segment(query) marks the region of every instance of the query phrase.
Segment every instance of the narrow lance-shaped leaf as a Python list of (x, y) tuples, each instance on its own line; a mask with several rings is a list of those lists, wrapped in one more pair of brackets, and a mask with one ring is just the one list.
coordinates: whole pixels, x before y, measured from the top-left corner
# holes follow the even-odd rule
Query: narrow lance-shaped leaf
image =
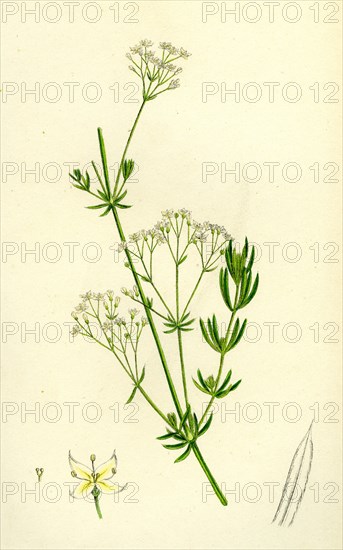
[(305, 493), (311, 469), (313, 457), (312, 426), (313, 420), (309, 428), (296, 450), (291, 463), (278, 507), (274, 516), (273, 522), (278, 521), (278, 525), (292, 525)]
[(186, 459), (189, 455), (191, 451), (191, 447), (189, 444), (185, 452), (177, 458), (177, 459), (173, 462), (178, 463)]
[(213, 418), (213, 413), (211, 413), (211, 414), (203, 427), (199, 430), (198, 435), (199, 437), (205, 434), (205, 433), (209, 428), (212, 422)]

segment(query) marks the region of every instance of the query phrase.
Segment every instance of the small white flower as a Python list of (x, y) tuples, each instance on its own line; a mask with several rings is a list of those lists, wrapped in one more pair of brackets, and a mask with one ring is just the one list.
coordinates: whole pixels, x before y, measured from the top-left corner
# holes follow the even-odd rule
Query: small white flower
[(113, 324), (110, 322), (107, 321), (102, 324), (102, 330), (105, 332), (111, 331), (113, 327)]
[(158, 68), (162, 68), (161, 67), (163, 64), (161, 59), (157, 57), (152, 57), (150, 60), (152, 64), (158, 67)]
[(159, 47), (164, 50), (169, 50), (172, 46), (170, 42), (160, 42)]
[(158, 232), (156, 235), (157, 244), (162, 244), (166, 242), (166, 238), (164, 236), (161, 232)]
[(170, 46), (168, 49), (169, 53), (172, 55), (179, 55), (179, 49), (173, 46)]
[(76, 336), (81, 332), (80, 326), (78, 325), (74, 325), (71, 330), (71, 335), (75, 337)]
[(190, 218), (191, 214), (192, 213), (188, 210), (184, 208), (182, 208), (178, 210), (179, 214), (183, 217), (181, 218)]
[(103, 301), (105, 297), (106, 296), (102, 293), (92, 293), (92, 297), (94, 300)]
[(78, 316), (77, 311), (76, 313), (75, 311), (71, 313), (71, 315), (76, 321), (78, 318)]
[(194, 239), (199, 242), (204, 243), (208, 242), (207, 241), (207, 237), (208, 237), (207, 233), (203, 232), (196, 232), (194, 236)]
[(140, 44), (138, 45), (134, 45), (136, 46), (130, 47), (130, 49), (131, 53), (136, 54), (142, 55), (143, 53), (143, 49), (141, 45)]
[(88, 291), (84, 294), (81, 294), (80, 296), (83, 301), (88, 300), (90, 300), (92, 297), (92, 291)]
[(119, 305), (120, 301), (120, 298), (121, 297), (117, 296), (114, 301), (114, 305), (116, 309)]
[(125, 318), (121, 317), (119, 317), (114, 320), (114, 324), (115, 324), (119, 326), (127, 324), (126, 323)]
[(174, 215), (174, 210), (172, 209), (168, 209), (166, 210), (161, 212), (161, 213), (164, 219), (165, 218), (171, 219)]
[(170, 228), (170, 220), (168, 219), (164, 219), (159, 221), (155, 224), (154, 228), (159, 231)]
[(203, 224), (195, 220), (193, 220), (192, 225), (192, 226), (196, 231), (200, 231), (203, 230)]
[(176, 80), (171, 80), (169, 84), (168, 89), (175, 89), (179, 87), (180, 87), (180, 79), (174, 79)]
[(80, 313), (81, 313), (87, 310), (89, 306), (84, 302), (83, 302), (79, 304), (75, 307), (75, 312)]
[(184, 59), (186, 59), (191, 56), (191, 53), (187, 52), (184, 48), (181, 47), (179, 51), (179, 55)]
[(128, 249), (128, 243), (126, 241), (122, 241), (122, 242), (118, 244), (118, 252), (122, 252), (124, 250)]
[(140, 41), (140, 45), (144, 47), (149, 47), (153, 46), (153, 42), (152, 41), (147, 39), (144, 39)]
[(126, 287), (122, 287), (121, 290), (122, 293), (127, 296), (129, 293), (128, 289)]
[(177, 68), (175, 65), (167, 63), (163, 68), (169, 72), (175, 72)]
[(154, 52), (150, 50), (145, 53), (145, 60), (148, 61), (155, 57), (155, 52)]
[(139, 311), (135, 308), (128, 310), (132, 320), (133, 318), (134, 320), (134, 316), (135, 318), (139, 313)]
[(132, 60), (132, 55), (130, 53), (126, 53), (126, 57), (130, 60)]
[(142, 237), (140, 230), (139, 232), (136, 232), (129, 236), (130, 240), (130, 241), (134, 242), (138, 242)]

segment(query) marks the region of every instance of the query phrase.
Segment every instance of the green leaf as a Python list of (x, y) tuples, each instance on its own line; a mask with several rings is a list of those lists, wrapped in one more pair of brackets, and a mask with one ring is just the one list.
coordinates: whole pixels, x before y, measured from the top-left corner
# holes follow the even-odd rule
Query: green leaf
[(220, 351), (217, 347), (212, 341), (208, 333), (203, 320), (201, 318), (200, 321), (200, 326), (202, 333), (203, 336), (206, 342), (212, 349), (216, 351)]
[(232, 349), (238, 344), (242, 337), (244, 333), (246, 327), (247, 321), (247, 319), (245, 319), (237, 336), (233, 344), (230, 349)]
[(181, 260), (180, 259), (178, 263), (179, 267), (187, 258), (187, 255), (185, 255)]
[(109, 196), (106, 188), (103, 182), (102, 178), (94, 161), (92, 161), (92, 165), (97, 177), (100, 184), (104, 192), (104, 194), (106, 199), (109, 200), (110, 197)]
[(228, 270), (223, 268), (221, 268), (220, 273), (220, 286), (221, 292), (224, 302), (232, 313), (233, 309), (233, 308), (230, 296), (229, 287), (228, 274)]
[(198, 389), (204, 393), (209, 394), (207, 395), (212, 395), (209, 391), (208, 389), (204, 389), (194, 378), (192, 378), (193, 382)]
[(199, 427), (199, 424), (196, 413), (193, 414), (194, 420), (195, 436), (197, 436)]
[(146, 282), (151, 283), (150, 279), (145, 276), (141, 275), (140, 274), (141, 279)]
[(227, 352), (233, 348), (234, 346), (237, 334), (238, 334), (240, 323), (238, 318), (235, 323), (234, 328), (231, 335), (230, 339), (225, 351)]
[(219, 348), (221, 348), (221, 338), (219, 334), (218, 326), (216, 317), (213, 313), (212, 322), (213, 332), (215, 339), (216, 343), (217, 343)]
[(180, 431), (181, 431), (187, 419), (191, 409), (190, 405), (188, 403), (187, 408), (181, 420), (180, 427)]
[(104, 217), (104, 216), (108, 215), (108, 213), (112, 210), (112, 206), (108, 206), (108, 207), (100, 216), (100, 217)]
[(234, 384), (229, 386), (226, 390), (218, 391), (216, 393), (215, 397), (219, 399), (224, 397), (226, 396), (233, 391), (238, 387), (242, 380), (240, 380)]
[(230, 369), (224, 380), (222, 384), (218, 389), (217, 391), (219, 392), (223, 390), (225, 390), (224, 389), (230, 381), (232, 373), (232, 369), (231, 371)]
[(89, 209), (98, 209), (110, 206), (107, 204), (109, 203), (102, 203), (98, 205), (88, 206), (85, 208)]
[(206, 389), (208, 389), (208, 388), (200, 370), (199, 368), (197, 371), (198, 378), (202, 386)]
[(256, 294), (259, 284), (259, 274), (257, 274), (255, 279), (253, 287), (250, 294), (247, 299), (244, 303), (244, 307), (245, 306), (253, 299)]
[(230, 392), (234, 391), (239, 386), (242, 381), (242, 379), (238, 381), (235, 384), (234, 383), (230, 389)]
[(187, 442), (183, 442), (183, 443), (168, 445), (163, 445), (163, 447), (169, 450), (177, 450), (182, 448), (186, 446), (187, 444)]
[(122, 204), (114, 203), (114, 206), (121, 209), (127, 209), (132, 207), (132, 205), (126, 205)]
[(108, 201), (108, 199), (105, 193), (99, 189), (97, 189), (98, 194), (100, 198), (101, 198), (105, 201)]
[(213, 418), (213, 413), (211, 413), (210, 417), (208, 419), (203, 427), (204, 428), (201, 428), (198, 434), (199, 437), (203, 435), (209, 428), (212, 422)]
[(135, 386), (130, 396), (126, 402), (126, 404), (127, 404), (131, 403), (134, 398), (138, 386)]
[(180, 327), (178, 328), (182, 328), (190, 325), (195, 321), (195, 318), (192, 319), (187, 321), (187, 322), (180, 324)]
[(220, 392), (216, 392), (215, 397), (218, 399), (225, 398), (223, 397), (227, 396), (230, 391), (230, 386), (228, 389), (224, 390), (223, 390)]
[(247, 269), (249, 272), (252, 268), (254, 262), (255, 256), (255, 248), (253, 245), (249, 261), (247, 267)]
[(174, 437), (174, 436), (176, 432), (172, 432), (165, 434), (156, 438), (158, 440), (164, 440)]
[(188, 445), (188, 446), (185, 452), (178, 457), (178, 458), (173, 462), (178, 463), (186, 459), (189, 455), (191, 451), (191, 445)]
[(166, 331), (163, 332), (166, 334), (170, 334), (176, 331), (176, 328), (173, 328), (173, 329)]
[(86, 190), (82, 185), (72, 184), (75, 188), (82, 190), (86, 191), (84, 190)]

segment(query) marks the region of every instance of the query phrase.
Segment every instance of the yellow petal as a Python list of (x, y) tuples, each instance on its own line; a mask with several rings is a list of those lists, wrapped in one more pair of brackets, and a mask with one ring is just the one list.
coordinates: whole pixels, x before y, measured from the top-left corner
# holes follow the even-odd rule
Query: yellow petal
[(89, 497), (94, 486), (94, 483), (85, 480), (80, 483), (70, 491), (70, 495), (74, 498), (79, 499), (84, 499), (87, 497)]
[(79, 478), (88, 481), (93, 481), (92, 472), (90, 468), (89, 468), (85, 465), (75, 460), (71, 455), (70, 450), (69, 453), (69, 463), (72, 471), (76, 473), (77, 478)]
[(100, 465), (96, 470), (97, 477), (97, 481), (101, 481), (112, 478), (116, 471), (117, 467), (117, 459), (114, 450), (113, 454), (108, 461)]
[(118, 483), (114, 483), (110, 481), (97, 481), (97, 485), (102, 492), (111, 494), (115, 492), (119, 492), (126, 488), (126, 484), (124, 487), (120, 487)]
[(80, 496), (84, 496), (82, 497), (88, 496), (93, 488), (94, 484), (92, 482), (88, 481), (82, 481), (76, 488), (74, 492), (75, 497)]

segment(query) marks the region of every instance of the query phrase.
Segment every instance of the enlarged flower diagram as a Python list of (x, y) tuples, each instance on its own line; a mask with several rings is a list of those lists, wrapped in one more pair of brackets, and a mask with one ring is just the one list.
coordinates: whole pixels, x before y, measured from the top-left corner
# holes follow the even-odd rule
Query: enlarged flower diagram
[(101, 464), (95, 469), (96, 455), (90, 454), (91, 468), (73, 458), (69, 450), (69, 461), (72, 477), (80, 481), (78, 485), (74, 487), (73, 491), (70, 493), (73, 498), (85, 498), (93, 496), (95, 505), (100, 520), (103, 517), (100, 509), (99, 500), (102, 493), (109, 494), (118, 493), (127, 487), (121, 486), (117, 483), (111, 481), (117, 470), (117, 460), (115, 450), (109, 460)]

